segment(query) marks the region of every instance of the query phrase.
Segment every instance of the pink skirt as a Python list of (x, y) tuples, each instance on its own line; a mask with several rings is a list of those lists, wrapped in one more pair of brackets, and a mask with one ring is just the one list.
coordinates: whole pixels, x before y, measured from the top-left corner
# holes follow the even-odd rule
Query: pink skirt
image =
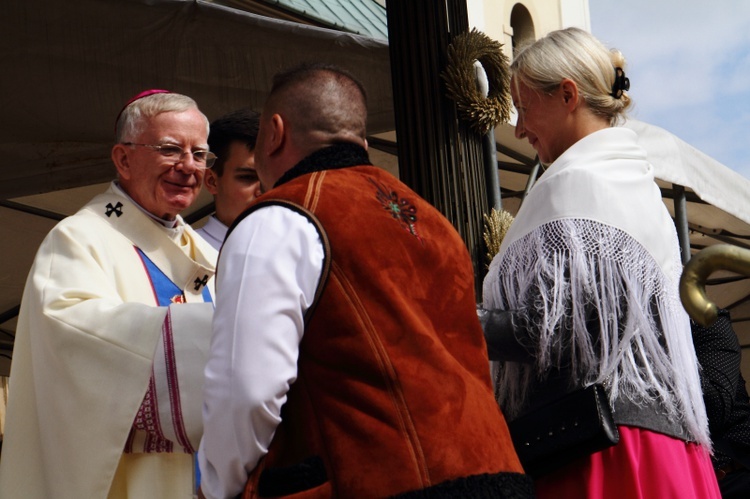
[(535, 481), (536, 492), (539, 499), (684, 499), (720, 499), (721, 495), (708, 452), (703, 447), (661, 434), (635, 427), (619, 426), (620, 442), (615, 446), (573, 462), (558, 470)]

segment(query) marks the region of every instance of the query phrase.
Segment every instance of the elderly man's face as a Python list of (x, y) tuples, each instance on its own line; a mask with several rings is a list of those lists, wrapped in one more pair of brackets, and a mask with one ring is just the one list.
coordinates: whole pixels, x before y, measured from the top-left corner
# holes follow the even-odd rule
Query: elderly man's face
[(132, 146), (123, 146), (126, 154), (125, 167), (118, 167), (121, 187), (142, 207), (157, 217), (169, 220), (174, 219), (177, 214), (191, 205), (199, 193), (205, 172), (186, 151), (208, 150), (207, 139), (207, 125), (203, 116), (196, 108), (181, 112), (164, 112), (150, 119), (146, 127), (132, 142), (139, 144), (162, 145), (168, 144), (177, 145), (183, 149), (183, 156), (177, 163), (163, 156), (161, 152), (150, 147)]

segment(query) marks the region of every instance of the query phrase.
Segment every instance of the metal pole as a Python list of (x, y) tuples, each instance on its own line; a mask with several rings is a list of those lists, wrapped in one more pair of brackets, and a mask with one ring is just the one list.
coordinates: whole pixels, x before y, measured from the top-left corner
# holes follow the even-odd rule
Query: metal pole
[(675, 222), (681, 253), (682, 262), (684, 266), (691, 258), (688, 222), (686, 203), (686, 195), (684, 186), (673, 184), (674, 196), (673, 200), (675, 215)]
[[(502, 210), (502, 202), (500, 189), (496, 142), (493, 128), (486, 133), (482, 138), (483, 159), (486, 185), (488, 208), (498, 210)], [(476, 65), (475, 68), (477, 79), (477, 87), (481, 94), (486, 97), (489, 92), (489, 83), (485, 72), (481, 65)]]
[(499, 178), (499, 174), (496, 151), (496, 143), (494, 135), (494, 130), (490, 130), (483, 138), (482, 147), (483, 145), (485, 175), (487, 186), (487, 197), (489, 208), (493, 208), (499, 211), (502, 209), (502, 203)]

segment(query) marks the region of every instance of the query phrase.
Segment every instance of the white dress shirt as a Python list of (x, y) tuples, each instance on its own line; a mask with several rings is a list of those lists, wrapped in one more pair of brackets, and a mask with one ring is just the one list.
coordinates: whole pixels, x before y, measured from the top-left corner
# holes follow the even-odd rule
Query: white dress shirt
[(218, 251), (220, 249), (228, 231), (228, 227), (218, 220), (215, 215), (211, 215), (203, 226), (195, 231), (213, 247)]
[(304, 314), (312, 304), (323, 267), (324, 249), (316, 227), (303, 215), (284, 207), (270, 206), (258, 209), (237, 225), (224, 244), (217, 272), (217, 292), (211, 351), (206, 370), (203, 417), (204, 433), (199, 452), (203, 494), (210, 499), (233, 497), (242, 492), (249, 473), (266, 453), (281, 418), (280, 413), (290, 386), (296, 380), (299, 346), (304, 330)]

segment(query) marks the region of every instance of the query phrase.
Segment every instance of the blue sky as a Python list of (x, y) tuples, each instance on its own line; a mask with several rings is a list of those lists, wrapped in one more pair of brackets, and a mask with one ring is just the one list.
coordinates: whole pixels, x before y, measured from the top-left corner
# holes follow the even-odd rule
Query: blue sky
[(750, 0), (589, 0), (592, 33), (606, 45), (620, 50), (627, 59), (627, 75), (631, 81), (630, 93), (635, 103), (630, 113), (631, 117), (662, 127), (745, 177), (750, 178)]

